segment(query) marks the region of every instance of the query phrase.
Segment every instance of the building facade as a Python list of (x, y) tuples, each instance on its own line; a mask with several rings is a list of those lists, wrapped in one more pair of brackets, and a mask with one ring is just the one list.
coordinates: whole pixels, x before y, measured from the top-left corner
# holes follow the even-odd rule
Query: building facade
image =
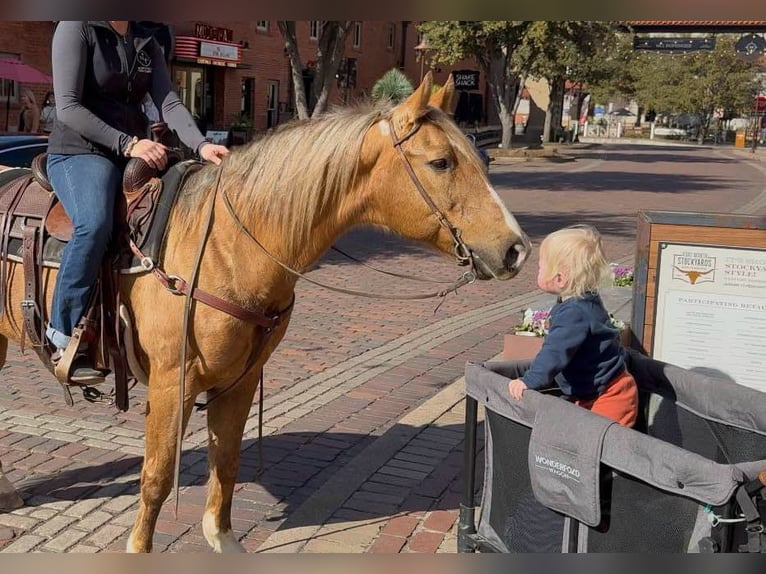
[[(237, 126), (263, 131), (293, 118), (295, 114), (294, 94), (290, 64), (276, 21), (197, 21), (171, 23), (176, 43), (168, 57), (172, 80), (180, 96), (197, 120), (203, 132), (223, 132)], [(454, 66), (433, 65), (427, 47), (417, 31), (416, 22), (396, 21), (359, 21), (352, 23), (347, 38), (343, 61), (330, 95), (332, 104), (353, 103), (368, 97), (375, 82), (390, 68), (400, 68), (416, 86), (424, 74), (430, 70), (441, 85), (452, 71), (456, 71), (461, 90), (456, 119), (471, 125), (488, 123), (486, 82), (474, 64), (465, 61)], [(0, 22), (0, 56), (17, 58), (50, 75), (50, 48), (54, 22)], [(303, 65), (302, 77), (305, 87), (310, 88), (313, 80), (322, 21), (297, 21), (296, 35)], [(11, 129), (18, 124), (18, 85), (3, 80), (0, 104), (9, 104)], [(29, 86), (34, 88), (39, 104), (50, 86)]]

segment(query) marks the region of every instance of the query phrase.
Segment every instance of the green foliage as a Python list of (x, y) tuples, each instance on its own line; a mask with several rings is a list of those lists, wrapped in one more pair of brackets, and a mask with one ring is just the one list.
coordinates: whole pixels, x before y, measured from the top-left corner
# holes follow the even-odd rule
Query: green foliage
[(748, 114), (759, 87), (753, 65), (739, 58), (734, 49), (734, 38), (719, 35), (715, 50), (673, 54), (635, 51), (623, 49), (620, 58), (610, 62), (612, 69), (605, 79), (594, 84), (591, 90), (597, 101), (605, 102), (617, 94), (634, 98), (642, 105), (659, 113), (678, 114), (685, 113), (698, 114), (706, 125), (716, 110), (722, 110), (725, 118)]
[(616, 42), (616, 33), (608, 22), (565, 21), (431, 21), (421, 23), (418, 27), (428, 40), (429, 56), (436, 62), (452, 64), (465, 59), (473, 59), (484, 72), (503, 127), (502, 146), (510, 146), (510, 130), (515, 102), (520, 96), (521, 87), (527, 77), (543, 77), (549, 80), (558, 79), (558, 85), (563, 86), (563, 78), (584, 81), (597, 77), (597, 63)]
[(393, 68), (385, 73), (382, 77), (375, 82), (372, 89), (371, 96), (373, 101), (377, 102), (388, 100), (394, 103), (399, 103), (405, 100), (414, 91), (414, 87), (404, 73), (397, 68)]

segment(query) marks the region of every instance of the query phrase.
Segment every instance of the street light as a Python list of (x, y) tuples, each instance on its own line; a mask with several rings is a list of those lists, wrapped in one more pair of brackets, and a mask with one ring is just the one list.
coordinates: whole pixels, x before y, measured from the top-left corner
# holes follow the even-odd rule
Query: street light
[(426, 56), (426, 52), (430, 49), (427, 39), (423, 37), (421, 42), (416, 46), (414, 48), (420, 61), (420, 82), (422, 82), (424, 75), (424, 65)]

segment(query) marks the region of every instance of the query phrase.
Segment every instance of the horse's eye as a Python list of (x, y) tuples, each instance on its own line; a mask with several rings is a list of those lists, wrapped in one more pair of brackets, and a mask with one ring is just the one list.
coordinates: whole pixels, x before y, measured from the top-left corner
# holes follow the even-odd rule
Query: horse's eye
[(447, 170), (450, 166), (450, 161), (445, 158), (441, 158), (429, 162), (429, 165), (434, 169), (438, 171), (442, 171)]

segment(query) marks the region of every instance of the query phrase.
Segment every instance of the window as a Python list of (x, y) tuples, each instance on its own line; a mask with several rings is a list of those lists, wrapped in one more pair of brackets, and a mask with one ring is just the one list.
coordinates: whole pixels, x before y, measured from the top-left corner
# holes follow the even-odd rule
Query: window
[[(0, 101), (4, 102), (13, 101), (17, 101), (19, 89), (18, 83), (12, 80), (0, 79)], [(0, 53), (0, 58), (20, 60), (20, 54), (12, 53)]]
[(362, 40), (362, 22), (355, 22), (353, 32), (353, 48), (360, 48)]
[(266, 32), (269, 30), (269, 22), (267, 21), (256, 21), (256, 29), (257, 31)]
[(322, 26), (321, 27), (322, 21), (310, 21), (309, 35), (309, 39), (316, 40), (319, 38)]
[(393, 24), (389, 24), (388, 31), (387, 43), (387, 47), (390, 51), (394, 48), (395, 40), (395, 25)]

